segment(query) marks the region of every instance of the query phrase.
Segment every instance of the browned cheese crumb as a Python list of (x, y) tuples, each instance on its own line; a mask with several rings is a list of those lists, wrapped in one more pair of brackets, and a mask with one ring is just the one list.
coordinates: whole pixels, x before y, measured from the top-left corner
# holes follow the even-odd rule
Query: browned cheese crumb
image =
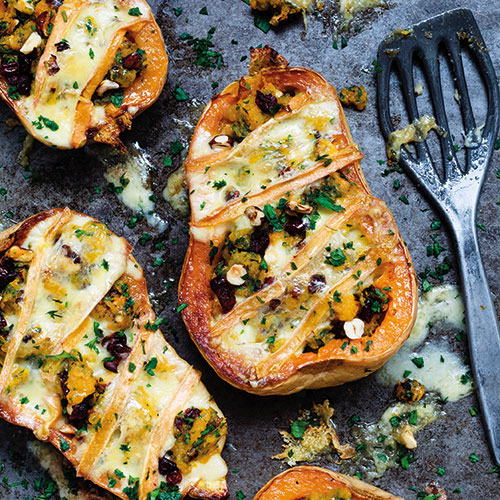
[(422, 398), (425, 393), (425, 386), (417, 381), (412, 379), (405, 379), (404, 381), (400, 381), (396, 384), (395, 389), (395, 395), (398, 400), (404, 402), (414, 402), (418, 401)]
[(350, 86), (352, 87), (343, 88), (339, 94), (339, 98), (343, 106), (351, 106), (355, 107), (359, 111), (365, 110), (367, 103), (367, 93), (364, 86)]

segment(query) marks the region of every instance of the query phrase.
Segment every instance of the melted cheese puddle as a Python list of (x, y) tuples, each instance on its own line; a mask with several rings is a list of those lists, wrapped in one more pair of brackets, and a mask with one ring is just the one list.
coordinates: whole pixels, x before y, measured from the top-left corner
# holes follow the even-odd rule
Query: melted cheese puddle
[(104, 175), (107, 182), (113, 184), (117, 197), (124, 205), (135, 213), (143, 214), (148, 224), (163, 233), (168, 227), (168, 222), (160, 218), (155, 212), (155, 200), (153, 192), (150, 186), (150, 172), (153, 167), (148, 156), (136, 142), (128, 148), (130, 151), (123, 155), (123, 160), (108, 167)]
[[(425, 344), (423, 348), (419, 349), (426, 339), (429, 333), (429, 324), (444, 323), (459, 329), (464, 329), (465, 312), (463, 302), (456, 286), (450, 285), (445, 285), (434, 288), (420, 297), (417, 319), (415, 325), (407, 342), (377, 373), (377, 380), (385, 385), (392, 386), (403, 379), (405, 371), (412, 371), (407, 377), (417, 380), (425, 385), (426, 389), (434, 391), (450, 401), (456, 401), (472, 393), (473, 387), (469, 377), (462, 379), (462, 375), (468, 372), (469, 368), (459, 356), (451, 350), (446, 342), (433, 340)], [(423, 358), (425, 365), (419, 369), (411, 360), (417, 357)]]
[(347, 29), (352, 21), (356, 15), (369, 9), (379, 7), (383, 7), (387, 8), (387, 4), (385, 0), (340, 0), (339, 11), (343, 19), (342, 28)]
[(171, 205), (173, 209), (180, 213), (183, 216), (188, 216), (190, 211), (189, 198), (187, 190), (185, 170), (183, 165), (171, 173), (168, 177), (166, 187), (164, 188), (163, 195), (164, 199)]

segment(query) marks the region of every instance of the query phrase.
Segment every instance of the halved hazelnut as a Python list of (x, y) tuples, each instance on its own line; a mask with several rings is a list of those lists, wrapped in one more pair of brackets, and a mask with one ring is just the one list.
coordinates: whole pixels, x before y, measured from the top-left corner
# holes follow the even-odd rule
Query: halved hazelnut
[(250, 206), (245, 210), (245, 214), (248, 218), (249, 219), (252, 226), (260, 226), (265, 216), (264, 212), (259, 208), (255, 206)]
[(417, 446), (417, 442), (411, 429), (407, 427), (400, 433), (398, 441), (408, 449), (415, 449)]
[(287, 202), (287, 208), (292, 211), (295, 212), (304, 214), (308, 214), (312, 213), (313, 209), (314, 208), (306, 204), (299, 203), (295, 201), (291, 201)]
[(246, 269), (243, 265), (235, 264), (230, 268), (226, 274), (226, 278), (229, 283), (233, 285), (238, 286), (243, 285), (245, 281), (243, 278), (247, 273)]
[(233, 140), (230, 136), (226, 135), (217, 135), (219, 136), (215, 136), (210, 140), (209, 144), (212, 150), (215, 147), (225, 148), (229, 148), (233, 146), (234, 141)]
[(106, 91), (118, 89), (121, 86), (117, 83), (107, 79), (104, 79), (99, 86), (96, 91), (99, 96), (102, 96)]
[(344, 329), (345, 333), (348, 338), (353, 340), (358, 339), (362, 337), (364, 332), (364, 323), (360, 318), (355, 318), (350, 321), (346, 321), (344, 324)]

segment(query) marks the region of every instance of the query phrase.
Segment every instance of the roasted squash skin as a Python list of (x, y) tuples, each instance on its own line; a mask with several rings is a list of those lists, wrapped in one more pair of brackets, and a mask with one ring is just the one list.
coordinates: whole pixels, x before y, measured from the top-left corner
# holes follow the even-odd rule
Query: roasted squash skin
[[(113, 3), (103, 3), (96, 0), (67, 0), (58, 7), (52, 7), (44, 0), (39, 0), (28, 15), (32, 17), (38, 44), (25, 56), (22, 48), (10, 49), (15, 61), (9, 66), (8, 53), (0, 69), (0, 95), (11, 108), (28, 132), (39, 141), (49, 146), (64, 149), (80, 148), (90, 141), (106, 143), (124, 150), (119, 138), (120, 132), (131, 128), (133, 118), (153, 104), (160, 95), (166, 80), (168, 60), (162, 35), (149, 6), (144, 0), (119, 0)], [(34, 78), (23, 91), (13, 84), (19, 79), (9, 77), (13, 64), (22, 65), (15, 59), (32, 64)], [(129, 80), (116, 78), (112, 74), (118, 67), (129, 75)], [(5, 15), (5, 7), (2, 2), (0, 13)], [(41, 20), (45, 16), (48, 20), (45, 27)], [(124, 52), (127, 43), (133, 48)], [(125, 55), (133, 55), (125, 62)]]
[[(203, 355), (222, 379), (242, 390), (260, 395), (289, 394), (308, 388), (318, 388), (337, 385), (364, 377), (381, 367), (400, 347), (408, 337), (416, 317), (417, 283), (408, 251), (385, 204), (372, 196), (360, 167), (361, 155), (354, 144), (334, 88), (316, 72), (301, 68), (290, 68), (280, 55), (268, 47), (252, 51), (251, 75), (231, 84), (206, 107), (195, 130), (185, 166), (192, 208), (191, 236), (179, 287), (179, 301), (188, 305), (181, 311), (187, 329)], [(214, 172), (226, 172), (242, 158), (255, 158), (254, 144), (265, 144), (267, 136), (288, 120), (299, 119), (304, 110), (319, 103), (339, 113), (330, 120), (339, 128), (327, 136), (333, 146), (327, 156), (314, 152), (313, 159), (318, 163), (296, 171), (289, 168), (272, 179), (259, 189), (249, 188), (240, 195), (236, 178), (236, 188), (230, 189), (230, 176), (222, 183)], [(237, 298), (221, 312), (220, 298), (213, 292), (213, 279), (229, 266), (224, 259), (228, 251), (238, 255), (241, 250), (228, 246), (228, 236), (240, 234), (233, 230), (250, 206), (268, 210), (264, 223), (274, 225), (269, 234), (271, 238), (284, 236), (282, 246), (289, 247), (292, 256), (273, 268), (266, 262), (268, 280), (248, 290), (248, 276), (244, 276), (245, 284), (232, 286)], [(362, 307), (364, 289), (369, 283), (384, 300), (383, 310), (367, 334), (355, 339), (337, 335), (331, 340), (312, 349), (310, 335), (319, 325), (314, 316), (329, 315), (327, 302), (338, 308), (336, 286), (347, 288), (356, 296), (354, 309)], [(336, 232), (348, 231), (354, 225), (369, 246), (358, 261), (346, 264), (340, 283), (328, 283), (330, 298), (312, 299), (300, 273), (334, 241)], [(239, 127), (230, 139), (231, 145), (214, 151), (208, 144), (219, 134), (229, 137), (231, 129), (225, 124), (233, 109), (244, 103), (252, 103), (257, 91), (266, 92), (271, 88), (279, 100), (288, 93), (293, 97), (263, 124), (259, 124), (241, 140)], [(337, 198), (328, 190), (330, 202), (338, 203), (328, 215), (328, 223), (295, 239), (274, 220), (273, 210), (286, 226), (293, 200), (311, 200), (311, 193), (325, 190), (325, 178), (341, 190)], [(279, 315), (277, 326), (266, 338), (258, 335), (250, 340), (239, 340), (250, 324), (264, 324)], [(300, 324), (291, 336), (280, 342), (280, 335), (287, 329), (286, 302), (289, 310), (303, 311), (295, 316)], [(348, 283), (350, 269), (367, 277), (365, 281), (357, 278), (358, 289)], [(202, 187), (211, 184), (224, 192), (214, 203), (210, 192)], [(299, 282), (302, 299), (293, 300), (292, 278)], [(318, 267), (338, 264), (327, 259), (314, 261)], [(316, 146), (327, 147), (319, 133), (314, 133)], [(348, 242), (341, 253), (345, 258), (353, 242)], [(249, 355), (244, 344), (258, 347)], [(249, 167), (253, 175), (260, 175), (258, 169)], [(314, 107), (316, 119), (322, 111)], [(313, 266), (309, 274), (319, 272)], [(269, 163), (256, 163), (268, 168)]]
[(334, 500), (338, 499), (347, 500), (403, 500), (400, 498), (361, 481), (357, 478), (348, 476), (323, 468), (311, 466), (298, 466), (290, 469), (272, 478), (255, 496), (253, 500)]
[[(224, 500), (228, 495), (225, 474), (228, 469), (220, 456), (225, 440), (226, 422), (221, 412), (200, 381), (201, 374), (181, 359), (163, 338), (150, 303), (142, 270), (131, 254), (131, 246), (96, 220), (65, 208), (46, 211), (0, 233), (0, 416), (6, 421), (32, 430), (37, 438), (52, 443), (76, 469), (76, 474), (111, 492), (116, 498), (145, 500), (170, 491), (177, 499), (186, 496)], [(6, 301), (22, 269), (19, 310), (13, 311)], [(197, 435), (196, 443), (189, 442), (184, 435), (190, 432)], [(194, 469), (201, 464), (200, 473)]]

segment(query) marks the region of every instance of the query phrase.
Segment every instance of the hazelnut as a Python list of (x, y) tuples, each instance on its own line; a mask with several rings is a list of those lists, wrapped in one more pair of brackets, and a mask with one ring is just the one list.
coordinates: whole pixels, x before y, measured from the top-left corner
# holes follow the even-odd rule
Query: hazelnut
[(246, 269), (243, 265), (235, 264), (229, 270), (226, 275), (227, 281), (231, 284), (237, 286), (243, 285), (245, 281), (243, 278), (247, 273)]
[(219, 136), (215, 136), (210, 140), (209, 145), (213, 150), (215, 147), (224, 148), (229, 148), (233, 146), (233, 140), (230, 136), (226, 135), (217, 135)]
[(245, 210), (245, 214), (248, 218), (249, 219), (252, 226), (259, 226), (263, 223), (262, 222), (265, 217), (264, 212), (259, 208), (255, 206), (250, 206)]
[(306, 204), (298, 203), (297, 202), (292, 200), (287, 203), (287, 208), (292, 211), (295, 212), (303, 214), (308, 214), (312, 213), (313, 209), (314, 208)]
[(364, 332), (364, 323), (360, 318), (355, 318), (350, 321), (346, 321), (344, 324), (344, 329), (345, 333), (348, 338), (353, 340), (358, 339), (362, 337)]
[(99, 86), (96, 91), (99, 96), (102, 96), (106, 91), (118, 89), (121, 86), (117, 83), (107, 79), (104, 79)]
[(399, 436), (398, 441), (408, 449), (415, 449), (417, 446), (417, 442), (411, 429), (407, 427), (401, 432)]

